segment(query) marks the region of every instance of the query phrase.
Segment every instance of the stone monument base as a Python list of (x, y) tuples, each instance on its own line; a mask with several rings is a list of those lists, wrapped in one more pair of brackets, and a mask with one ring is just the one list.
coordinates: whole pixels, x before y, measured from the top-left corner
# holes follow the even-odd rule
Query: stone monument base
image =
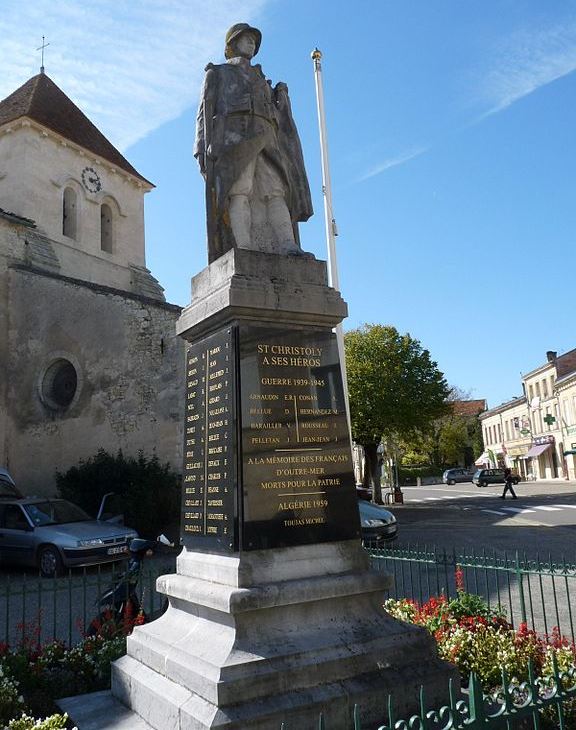
[(359, 704), (363, 728), (376, 728), (387, 720), (387, 695), (393, 694), (395, 711), (400, 718), (417, 707), (419, 686), (423, 684), (431, 707), (445, 702), (449, 678), (456, 675), (454, 668), (438, 659), (433, 639), (424, 630), (392, 619), (382, 609), (383, 593), (390, 583), (390, 576), (367, 570), (367, 558), (357, 540), (222, 556), (183, 551), (178, 560), (178, 574), (159, 577), (158, 588), (170, 598), (169, 611), (153, 623), (136, 628), (128, 640), (128, 654), (113, 665), (112, 694), (157, 730), (203, 730), (211, 727), (232, 730), (279, 730), (282, 721), (286, 730), (300, 730), (317, 727), (319, 713), (323, 712), (329, 730), (350, 729), (354, 703)]

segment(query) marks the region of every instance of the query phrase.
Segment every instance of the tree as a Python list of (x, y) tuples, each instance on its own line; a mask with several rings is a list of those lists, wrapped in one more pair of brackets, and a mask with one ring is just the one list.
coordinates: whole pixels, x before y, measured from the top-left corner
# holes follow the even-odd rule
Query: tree
[(440, 468), (470, 463), (473, 454), (483, 452), (482, 431), (478, 416), (482, 410), (484, 401), (471, 399), (471, 394), (455, 386), (451, 386), (447, 399), (448, 412), (432, 422), (426, 430), (411, 438), (405, 445), (408, 462), (415, 464), (425, 463)]
[(377, 448), (381, 441), (397, 445), (415, 432), (425, 430), (434, 420), (447, 412), (446, 399), (450, 390), (444, 376), (421, 343), (407, 334), (402, 335), (392, 326), (366, 324), (345, 334), (346, 361), (353, 439), (364, 447), (366, 466), (364, 472), (364, 485), (373, 485), (375, 502), (382, 502), (380, 482), (375, 477), (378, 471)]

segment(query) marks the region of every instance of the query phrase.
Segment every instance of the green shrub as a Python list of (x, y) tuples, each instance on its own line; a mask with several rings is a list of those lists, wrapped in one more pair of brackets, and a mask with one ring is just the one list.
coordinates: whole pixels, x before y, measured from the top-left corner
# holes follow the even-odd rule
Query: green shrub
[(20, 692), (20, 688), (18, 683), (10, 673), (4, 663), (0, 661), (0, 723), (4, 726), (12, 718), (21, 713), (24, 708), (24, 699)]
[(100, 448), (96, 455), (63, 473), (56, 472), (56, 482), (58, 491), (61, 496), (81, 506), (91, 515), (96, 515), (103, 495), (111, 491), (122, 497), (126, 525), (135, 528), (142, 537), (153, 538), (162, 532), (173, 533), (178, 524), (180, 508), (180, 476), (174, 472), (168, 464), (162, 465), (156, 456), (148, 458), (140, 452), (137, 458), (124, 456), (120, 450), (115, 457)]
[(416, 483), (416, 478), (436, 477), (440, 478), (444, 472), (441, 468), (432, 466), (400, 466), (398, 472), (400, 485), (408, 483)]
[(21, 718), (11, 720), (8, 725), (8, 730), (65, 730), (67, 727), (67, 715), (56, 714), (43, 719), (38, 720), (24, 714)]
[[(123, 635), (110, 639), (101, 636), (87, 637), (71, 649), (67, 649), (62, 642), (55, 641), (42, 645), (26, 642), (14, 649), (0, 644), (0, 727), (13, 729), (42, 728), (49, 730), (67, 726), (56, 724), (29, 725), (33, 717), (58, 712), (54, 701), (59, 697), (83, 694), (110, 688), (111, 663), (125, 654), (127, 638)], [(23, 715), (22, 724), (7, 725), (11, 720), (15, 721)], [(53, 716), (41, 722), (58, 722)]]

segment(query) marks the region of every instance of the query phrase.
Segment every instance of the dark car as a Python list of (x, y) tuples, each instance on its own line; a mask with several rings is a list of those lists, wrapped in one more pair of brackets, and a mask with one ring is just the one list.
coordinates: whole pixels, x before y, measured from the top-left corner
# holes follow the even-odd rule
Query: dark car
[(471, 482), (474, 474), (474, 472), (468, 469), (462, 468), (452, 468), (444, 471), (442, 479), (443, 483), (450, 485), (457, 483), (467, 482)]
[[(36, 497), (32, 498), (0, 498), (0, 564), (8, 563), (38, 568), (43, 576), (54, 578), (66, 568), (95, 565), (115, 561), (127, 557), (129, 541), (139, 536), (136, 531), (112, 520), (93, 519), (77, 505), (62, 499)], [(99, 514), (103, 512), (104, 501)]]
[(358, 502), (361, 527), (361, 535), (363, 544), (368, 547), (377, 547), (383, 543), (389, 541), (396, 539), (398, 530), (397, 521), (394, 515), (389, 511), (383, 507), (361, 499)]
[[(504, 469), (498, 468), (492, 468), (490, 469), (478, 469), (474, 475), (473, 482), (479, 487), (484, 487), (490, 484), (504, 484), (505, 482)], [(521, 480), (518, 474), (512, 474), (512, 481), (516, 486)]]
[(371, 501), (372, 497), (372, 489), (368, 487), (364, 487), (363, 485), (357, 484), (356, 489), (357, 498), (360, 500)]

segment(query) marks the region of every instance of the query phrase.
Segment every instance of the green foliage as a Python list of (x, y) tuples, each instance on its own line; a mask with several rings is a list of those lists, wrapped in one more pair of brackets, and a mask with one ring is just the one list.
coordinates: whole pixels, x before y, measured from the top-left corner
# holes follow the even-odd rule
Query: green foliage
[(14, 717), (20, 714), (24, 708), (24, 699), (20, 692), (19, 683), (10, 673), (0, 660), (0, 722), (4, 726)]
[(56, 481), (59, 494), (63, 497), (80, 505), (91, 515), (96, 515), (103, 495), (109, 492), (113, 492), (122, 498), (126, 524), (135, 528), (142, 537), (154, 538), (161, 532), (170, 531), (170, 527), (178, 523), (180, 504), (180, 478), (168, 464), (162, 465), (156, 456), (148, 458), (140, 452), (137, 458), (124, 456), (120, 450), (115, 457), (100, 448), (96, 455), (63, 473), (56, 472)]
[(501, 670), (505, 670), (508, 676), (522, 681), (528, 678), (528, 662), (533, 662), (536, 673), (545, 678), (553, 676), (553, 656), (561, 671), (566, 671), (576, 663), (576, 647), (555, 628), (549, 636), (540, 636), (523, 624), (516, 630), (506, 619), (503, 612), (490, 608), (482, 597), (467, 592), (463, 586), (463, 572), (458, 568), (456, 575), (458, 589), (456, 598), (449, 601), (445, 596), (433, 597), (423, 604), (406, 599), (399, 600), (389, 599), (384, 604), (385, 610), (398, 619), (424, 627), (433, 635), (437, 643), (439, 656), (455, 664), (464, 680), (473, 672), (485, 687), (497, 688), (501, 681)]
[[(86, 638), (73, 648), (67, 650), (61, 642), (54, 641), (40, 647), (34, 640), (22, 642), (18, 648), (11, 650), (3, 644), (0, 648), (0, 726), (4, 728), (11, 719), (18, 718), (25, 712), (33, 716), (38, 716), (57, 710), (53, 700), (60, 697), (77, 695), (109, 688), (112, 662), (124, 655), (126, 650), (126, 637), (122, 636), (112, 639), (97, 636)], [(26, 718), (21, 725), (9, 725), (17, 729), (37, 726), (27, 724), (32, 718)], [(38, 726), (42, 728), (60, 728), (66, 725), (48, 724)], [(52, 722), (58, 722), (53, 718), (47, 718)]]
[(56, 714), (46, 718), (37, 720), (27, 715), (24, 715), (17, 719), (13, 719), (8, 725), (8, 730), (66, 730), (68, 717), (67, 715)]
[(402, 335), (392, 326), (366, 324), (345, 334), (346, 360), (353, 438), (362, 445), (378, 443), (383, 436), (397, 439), (424, 428), (446, 412), (446, 398), (449, 392), (448, 384), (427, 350), (423, 348), (420, 342), (407, 334)]
[(441, 477), (443, 472), (441, 468), (433, 466), (408, 466), (404, 465), (399, 468), (399, 480), (401, 485), (408, 483), (415, 484), (418, 477), (422, 478), (431, 477)]

